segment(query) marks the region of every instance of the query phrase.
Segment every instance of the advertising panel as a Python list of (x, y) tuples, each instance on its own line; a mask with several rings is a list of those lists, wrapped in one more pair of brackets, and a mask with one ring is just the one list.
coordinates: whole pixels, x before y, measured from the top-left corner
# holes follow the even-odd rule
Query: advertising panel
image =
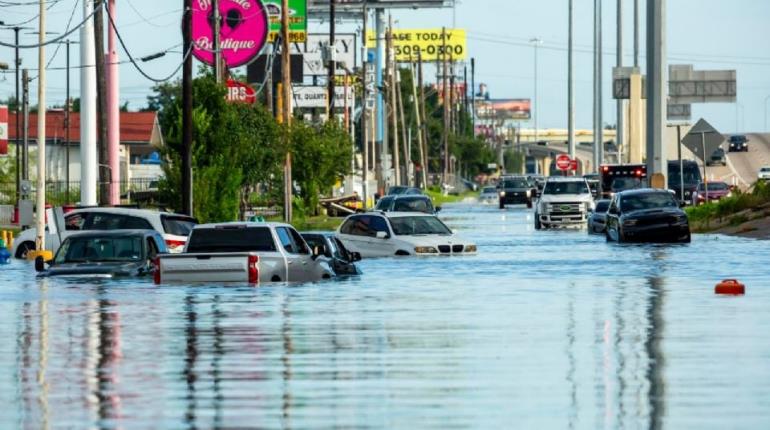
[[(327, 105), (327, 87), (297, 85), (293, 87), (295, 106), (297, 108), (325, 108)], [(345, 104), (345, 93), (344, 88), (335, 87), (335, 97), (334, 104), (336, 108), (343, 108)], [(347, 101), (348, 107), (354, 107), (355, 96), (354, 92), (348, 88)]]
[[(292, 43), (304, 43), (307, 39), (307, 0), (289, 0), (289, 41)], [(281, 0), (263, 0), (269, 16), (270, 30), (268, 40), (271, 43), (277, 39), (280, 34), (281, 28)]]
[[(305, 43), (295, 43), (291, 45), (292, 54), (302, 54), (304, 59), (304, 70), (306, 75), (328, 75), (328, 71), (323, 58), (323, 50), (329, 43), (329, 34), (309, 34)], [(338, 64), (337, 74), (345, 74), (344, 66), (352, 70), (355, 66), (356, 54), (356, 36), (353, 34), (335, 34), (336, 61)]]
[[(401, 62), (409, 62), (418, 60), (427, 61), (451, 60), (456, 61), (465, 60), (467, 56), (467, 42), (466, 31), (462, 29), (406, 29), (406, 30), (393, 30), (393, 39), (396, 61)], [(376, 45), (376, 37), (374, 32), (367, 32), (367, 47), (373, 49)]]
[(476, 100), (476, 114), (479, 119), (510, 120), (529, 120), (531, 117), (531, 103), (530, 99), (495, 99), (491, 100)]
[[(268, 32), (268, 16), (264, 5), (258, 0), (220, 0), (219, 9), (223, 24), (220, 29), (220, 47), (224, 61), (229, 68), (237, 67), (250, 63), (260, 52), (266, 43)], [(193, 45), (193, 55), (198, 59), (208, 65), (214, 65), (214, 30), (209, 17), (212, 12), (212, 2), (205, 0), (193, 1), (192, 31)]]
[(8, 120), (8, 107), (0, 104), (0, 155), (7, 155), (8, 151), (8, 141), (9, 137)]

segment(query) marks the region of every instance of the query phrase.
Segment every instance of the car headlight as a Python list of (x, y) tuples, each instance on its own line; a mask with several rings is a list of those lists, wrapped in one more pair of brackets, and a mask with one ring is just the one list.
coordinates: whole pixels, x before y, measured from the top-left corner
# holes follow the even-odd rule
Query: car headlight
[(464, 251), (468, 253), (477, 252), (477, 246), (473, 244), (469, 245), (466, 245)]
[(634, 226), (637, 224), (638, 220), (634, 219), (628, 219), (623, 222), (623, 224), (624, 226), (629, 227)]
[(531, 196), (531, 190), (527, 190), (526, 193), (527, 198), (530, 198)]
[(420, 246), (422, 247), (415, 247), (414, 249), (416, 254), (437, 254), (438, 250), (434, 247)]
[(501, 197), (505, 197), (506, 193), (505, 191), (500, 191), (499, 196)]

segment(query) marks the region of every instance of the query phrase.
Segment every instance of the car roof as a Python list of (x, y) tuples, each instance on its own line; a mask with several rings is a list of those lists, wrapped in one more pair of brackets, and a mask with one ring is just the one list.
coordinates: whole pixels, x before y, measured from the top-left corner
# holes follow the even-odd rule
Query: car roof
[(70, 238), (97, 237), (115, 237), (138, 236), (156, 236), (160, 234), (157, 231), (148, 229), (127, 229), (125, 230), (97, 230), (75, 233), (67, 237)]
[(303, 231), (299, 233), (304, 236), (307, 235), (314, 235), (328, 237), (336, 237), (335, 232), (331, 231)]
[(79, 213), (87, 213), (96, 212), (127, 215), (142, 216), (165, 215), (193, 218), (183, 214), (177, 214), (154, 210), (130, 208), (110, 207), (89, 207), (85, 208), (78, 208), (64, 215)]
[(433, 214), (430, 214), (422, 212), (388, 212), (376, 210), (364, 213), (350, 215), (350, 217), (356, 216), (367, 215), (379, 215), (388, 218), (411, 217), (437, 217)]
[(550, 182), (584, 182), (585, 178), (577, 176), (570, 177), (568, 176), (552, 176), (547, 179)]
[(626, 197), (630, 196), (647, 194), (662, 193), (666, 194), (671, 195), (671, 192), (665, 189), (643, 188), (639, 189), (626, 190), (616, 194), (617, 196)]
[(272, 222), (240, 222), (236, 221), (234, 222), (213, 223), (203, 224), (199, 224), (194, 226), (193, 230), (202, 229), (213, 229), (231, 227), (253, 228), (260, 227), (289, 227), (293, 228), (293, 226), (284, 223)]

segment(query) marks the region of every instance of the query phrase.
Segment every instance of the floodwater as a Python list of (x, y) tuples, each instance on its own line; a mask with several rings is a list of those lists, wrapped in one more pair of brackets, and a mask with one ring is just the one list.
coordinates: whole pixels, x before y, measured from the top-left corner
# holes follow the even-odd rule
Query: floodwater
[[(302, 285), (264, 285), (260, 287), (155, 286), (149, 281), (83, 281), (35, 280), (32, 265), (18, 261), (0, 271), (0, 428), (338, 428), (770, 428), (770, 243), (718, 236), (695, 236), (692, 245), (615, 245), (581, 231), (533, 231), (531, 210), (448, 204), (442, 215), (455, 230), (479, 243), (479, 255), (465, 258), (384, 259), (361, 262), (364, 276), (344, 281)], [(748, 285), (744, 297), (716, 297), (712, 289), (718, 280), (736, 277)]]

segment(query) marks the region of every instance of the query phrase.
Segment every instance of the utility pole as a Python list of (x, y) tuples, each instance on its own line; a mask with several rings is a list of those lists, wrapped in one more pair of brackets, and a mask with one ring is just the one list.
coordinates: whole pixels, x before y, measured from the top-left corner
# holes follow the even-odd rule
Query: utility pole
[(37, 124), (38, 162), (37, 170), (36, 205), (36, 233), (35, 248), (36, 252), (42, 254), (45, 249), (46, 223), (45, 209), (46, 195), (45, 177), (46, 171), (46, 76), (45, 50), (46, 16), (46, 4), (45, 0), (40, 0), (39, 5), (39, 26), (38, 41), (39, 45), (38, 52), (38, 66), (39, 70), (38, 79), (38, 120)]
[(428, 187), (427, 179), (429, 171), (430, 160), (429, 145), (429, 137), (427, 129), (427, 125), (425, 101), (425, 92), (423, 76), (423, 71), (421, 53), (418, 52), (418, 84), (420, 92), (420, 97), (417, 104), (418, 113), (422, 118), (421, 134), (423, 132), (423, 141), (425, 158), (423, 168), (424, 188)]
[(336, 31), (335, 27), (336, 15), (336, 0), (330, 0), (329, 45), (328, 85), (328, 98), (327, 96), (329, 116), (328, 116), (327, 120), (331, 119), (333, 115), (335, 91), (336, 56)]
[(652, 175), (659, 174), (663, 176), (663, 183), (654, 184), (651, 180), (651, 186), (666, 187), (665, 179), (667, 175), (667, 163), (665, 159), (664, 142), (664, 130), (667, 112), (666, 67), (665, 0), (648, 0), (647, 7), (647, 125), (647, 164), (648, 174)]
[(193, 189), (192, 166), (192, 142), (193, 138), (192, 131), (192, 112), (193, 108), (192, 91), (192, 0), (184, 0), (183, 23), (183, 61), (182, 94), (182, 136), (181, 159), (182, 211), (185, 215), (193, 216)]
[(115, 0), (108, 0), (107, 14), (109, 12), (108, 42), (107, 71), (107, 90), (106, 95), (107, 109), (105, 113), (107, 121), (107, 135), (108, 159), (110, 179), (109, 194), (109, 204), (113, 206), (120, 204), (120, 123), (119, 74), (117, 36), (117, 30), (113, 24), (117, 20), (116, 15)]
[(66, 193), (66, 200), (68, 204), (72, 202), (70, 198), (70, 128), (71, 122), (70, 113), (71, 109), (70, 100), (70, 42), (68, 38), (65, 43), (66, 43), (66, 82), (65, 89), (66, 93), (65, 100), (65, 114), (64, 118), (65, 124), (65, 147), (66, 154), (65, 161), (66, 167), (65, 171)]
[(401, 76), (400, 71), (396, 69), (394, 79), (398, 110), (401, 125), (400, 129), (402, 134), (401, 135), (402, 148), (404, 163), (404, 175), (405, 181), (401, 184), (409, 186), (411, 182), (410, 181), (411, 151), (411, 140), (407, 132), (407, 128), (409, 128), (411, 133), (411, 126), (407, 127), (404, 110), (403, 96), (401, 86)]
[(363, 152), (362, 175), (363, 209), (366, 210), (368, 205), (368, 196), (369, 192), (368, 187), (369, 153), (369, 140), (368, 131), (370, 114), (368, 100), (368, 71), (371, 66), (368, 61), (367, 48), (367, 39), (368, 11), (365, 1), (362, 7), (362, 18), (363, 22), (362, 29), (362, 45), (361, 49), (362, 53), (362, 105), (361, 126), (361, 139)]
[(395, 86), (395, 62), (392, 37), (393, 31), (393, 22), (392, 15), (389, 14), (389, 22), (388, 29), (386, 33), (387, 45), (386, 62), (388, 78), (388, 95), (390, 107), (390, 117), (392, 121), (392, 130), (393, 156), (392, 158), (394, 170), (394, 185), (401, 185), (400, 155), (399, 146), (398, 114), (397, 105), (397, 98)]
[(291, 87), (290, 57), (288, 0), (282, 0), (281, 16), (282, 42), (282, 74), (283, 122), (286, 128), (285, 133), (285, 142), (287, 150), (284, 169), (284, 184), (285, 188), (284, 203), (284, 220), (288, 223), (292, 223), (292, 203), (293, 199), (292, 178), (292, 159), (290, 145), (291, 114), (292, 110)]
[(442, 29), (442, 50), (441, 54), (442, 62), (442, 74), (443, 106), (443, 149), (444, 153), (443, 162), (442, 185), (447, 184), (449, 169), (449, 117), (450, 113), (449, 104), (449, 95), (447, 78), (448, 66), (448, 59), (446, 53), (446, 30), (444, 26)]
[[(464, 88), (462, 105), (463, 103), (463, 110), (467, 116), (469, 114), (468, 91), (468, 82), (467, 63), (463, 67), (463, 86)], [(466, 121), (460, 121), (460, 131), (463, 135), (467, 130), (464, 129)]]
[[(472, 130), (473, 136), (475, 137), (476, 116), (475, 105), (475, 58), (471, 58), (471, 108)], [(537, 103), (537, 101), (534, 102)]]
[[(421, 171), (421, 188), (425, 188), (427, 186), (427, 182), (426, 167), (427, 169), (426, 154), (424, 148), (421, 115), (421, 105), (420, 100), (418, 97), (416, 75), (416, 67), (413, 62), (411, 65), (412, 93), (414, 102), (414, 109), (417, 131), (418, 146), (420, 159)], [(415, 182), (417, 179), (415, 176)]]
[(221, 27), (222, 21), (220, 13), (219, 0), (212, 0), (213, 14), (213, 34), (215, 79), (217, 83), (222, 83), (223, 79), (223, 68), (221, 42)]
[(602, 94), (602, 0), (594, 0), (594, 130), (593, 167), (594, 171), (598, 172), (598, 166), (602, 163), (603, 155), (603, 117)]
[[(80, 97), (81, 101), (80, 124), (81, 180), (80, 203), (87, 206), (93, 206), (97, 204), (97, 184), (98, 180), (97, 167), (97, 149), (96, 126), (97, 109), (96, 100), (97, 96), (95, 68), (94, 27), (94, 18), (88, 18), (80, 29)], [(91, 16), (94, 4), (91, 0), (84, 0), (83, 5), (83, 19)]]
[(634, 67), (639, 67), (639, 63), (640, 29), (640, 15), (639, 0), (634, 0), (634, 56)]
[(99, 201), (101, 205), (109, 203), (109, 195), (107, 185), (111, 176), (108, 163), (108, 141), (107, 120), (106, 116), (107, 110), (107, 86), (106, 77), (103, 16), (103, 0), (93, 0), (95, 9), (94, 20), (94, 29), (97, 99), (98, 109), (100, 113), (97, 117), (98, 131), (98, 140), (99, 184)]
[[(616, 40), (616, 65), (618, 68), (623, 67), (623, 0), (617, 0), (617, 17)], [(625, 103), (623, 99), (618, 99), (616, 102), (616, 144), (620, 152), (625, 145), (625, 120), (624, 109)]]
[[(385, 118), (386, 112), (383, 91), (377, 91), (376, 116), (376, 130), (375, 147), (376, 151), (375, 158), (377, 164), (378, 186), (381, 192), (385, 191), (385, 186), (388, 182), (387, 173), (388, 167), (386, 163), (388, 151)], [(376, 79), (376, 88), (380, 89), (384, 87), (383, 78), (383, 72), (385, 56), (385, 43), (384, 45), (385, 33), (384, 9), (378, 7), (375, 12), (376, 56), (376, 63), (375, 67)]]
[(538, 116), (539, 103), (538, 100), (538, 50), (539, 46), (543, 43), (542, 39), (537, 37), (530, 39), (530, 41), (534, 47), (534, 108), (532, 111), (533, 115), (534, 135), (534, 142), (536, 143), (539, 139)]
[(29, 84), (30, 80), (28, 74), (28, 69), (23, 69), (22, 72), (23, 101), (22, 99), (23, 123), (22, 130), (23, 136), (22, 140), (23, 144), (22, 155), (22, 178), (25, 182), (29, 180), (29, 145), (28, 141), (29, 121)]
[(572, 4), (573, 0), (569, 0), (569, 19), (568, 32), (569, 34), (567, 42), (567, 130), (568, 136), (567, 145), (570, 158), (575, 158), (575, 92), (574, 88), (575, 84), (575, 79), (573, 71), (573, 64), (572, 59), (573, 55), (572, 48), (572, 37), (574, 16), (573, 18)]

